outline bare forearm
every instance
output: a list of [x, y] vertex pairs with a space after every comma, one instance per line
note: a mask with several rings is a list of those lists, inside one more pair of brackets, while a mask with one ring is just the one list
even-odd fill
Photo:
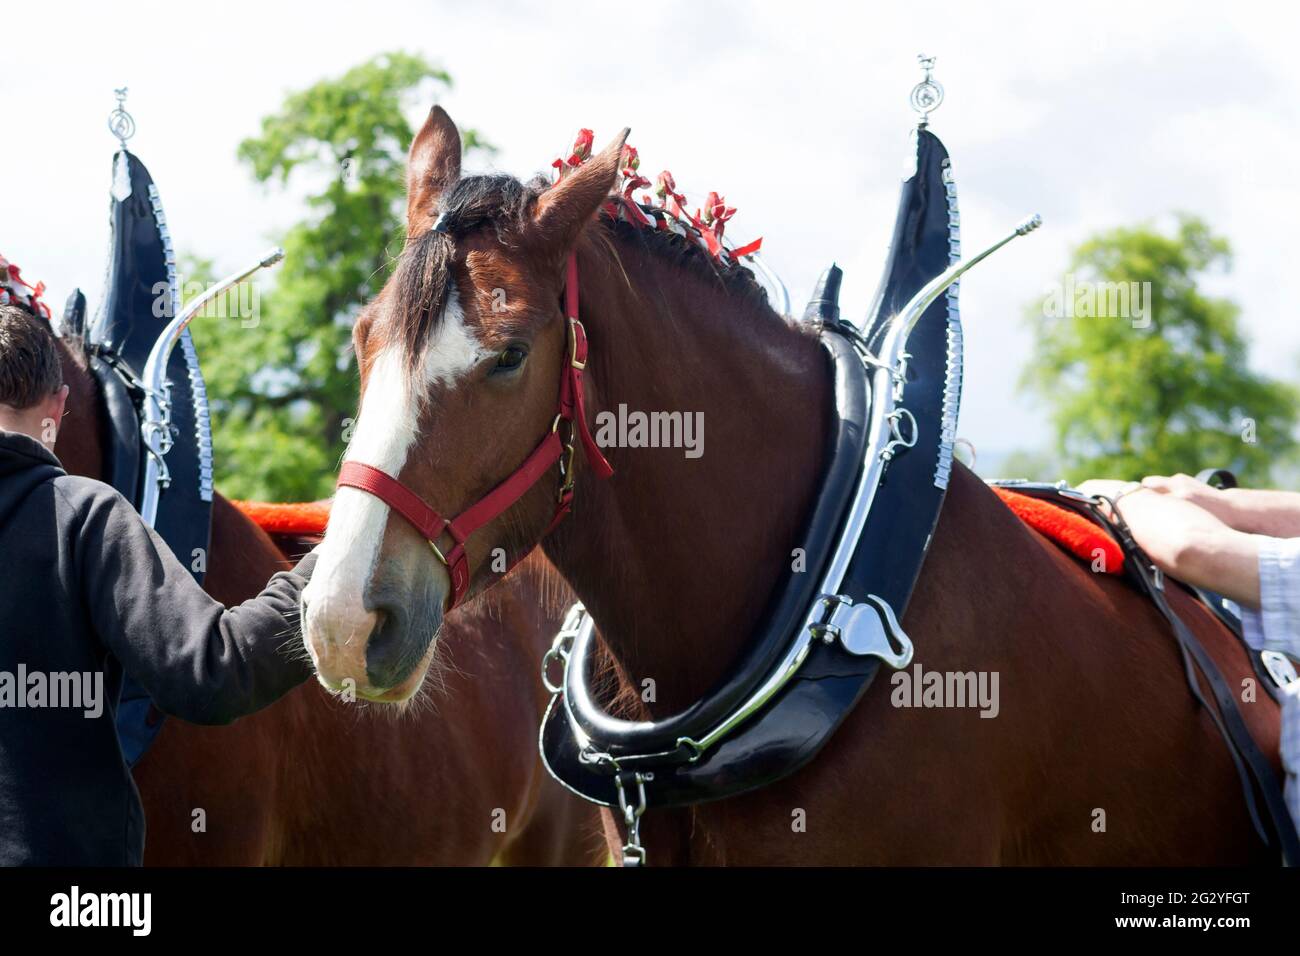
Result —
[[1224, 524], [1241, 532], [1281, 538], [1300, 537], [1300, 493], [1257, 489], [1216, 489], [1185, 474], [1170, 476], [1147, 476], [1141, 485], [1162, 495], [1190, 502], [1213, 515]]
[[1259, 602], [1258, 539], [1253, 535], [1234, 529], [1208, 510], [1181, 498], [1142, 488], [1121, 498], [1117, 504], [1136, 541], [1156, 566], [1168, 574], [1189, 584], [1213, 590], [1241, 604], [1256, 608]]
[[1283, 491], [1255, 489], [1229, 489], [1221, 493], [1223, 504], [1223, 513], [1218, 515], [1226, 524], [1242, 532], [1281, 538], [1300, 537], [1300, 493]]
[[1260, 601], [1259, 546], [1257, 537], [1230, 528], [1210, 534], [1194, 533], [1181, 541], [1174, 558], [1164, 570], [1172, 576], [1187, 583], [1214, 591], [1244, 606], [1258, 608]]

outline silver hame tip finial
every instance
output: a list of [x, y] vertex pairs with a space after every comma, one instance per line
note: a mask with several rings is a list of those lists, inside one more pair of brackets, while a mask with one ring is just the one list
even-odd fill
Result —
[[913, 88], [910, 95], [910, 102], [913, 109], [921, 115], [917, 125], [924, 127], [928, 124], [928, 115], [940, 106], [944, 97], [943, 86], [933, 78], [933, 70], [936, 58], [920, 54], [917, 61], [924, 72], [923, 80]]
[[136, 130], [135, 122], [124, 106], [128, 91], [128, 87], [123, 87], [114, 90], [117, 106], [110, 115], [108, 122], [108, 127], [110, 131], [118, 140], [122, 149], [126, 150], [126, 141], [132, 137]]

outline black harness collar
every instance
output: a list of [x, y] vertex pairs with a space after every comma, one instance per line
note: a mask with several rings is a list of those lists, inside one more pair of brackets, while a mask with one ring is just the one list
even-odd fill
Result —
[[[630, 830], [645, 806], [674, 806], [724, 798], [766, 785], [796, 772], [817, 754], [871, 684], [882, 660], [905, 667], [911, 647], [897, 622], [906, 607], [947, 488], [961, 379], [961, 338], [955, 288], [925, 311], [917, 324], [900, 383], [876, 368], [868, 384], [868, 338], [880, 332], [904, 304], [951, 265], [957, 254], [956, 207], [947, 154], [939, 140], [926, 130], [917, 131], [915, 172], [903, 183], [899, 217], [882, 287], [865, 333], [838, 320], [839, 269], [832, 267], [820, 283], [807, 317], [820, 321], [834, 380], [835, 407], [827, 468], [804, 542], [808, 571], [788, 574], [768, 606], [766, 625], [734, 672], [708, 696], [681, 713], [654, 723], [610, 719], [588, 689], [593, 624], [579, 611], [571, 616], [547, 660], [564, 659], [565, 675], [543, 721], [539, 742], [547, 768], [562, 784], [592, 802], [621, 808]], [[899, 393], [905, 388], [909, 422], [897, 417], [883, 447], [872, 414], [873, 390]], [[840, 588], [825, 595], [823, 573], [834, 560], [846, 561]], [[863, 509], [855, 497], [874, 461], [880, 477]], [[808, 609], [824, 597], [823, 614], [807, 625]], [[801, 656], [791, 658], [806, 630], [811, 633]], [[864, 521], [855, 537], [848, 531], [855, 514]]]
[[[125, 148], [115, 154], [110, 218], [111, 234], [104, 298], [87, 334], [93, 369], [103, 385], [111, 423], [109, 461], [114, 486], [139, 509], [142, 499], [145, 449], [140, 436], [144, 397], [142, 381], [149, 353], [180, 306], [173, 249], [158, 190], [144, 164]], [[207, 394], [196, 351], [187, 329], [167, 365], [171, 446], [165, 459], [171, 480], [160, 497], [154, 527], [201, 584], [203, 578], [210, 533], [212, 502], [212, 451]], [[129, 418], [123, 395], [131, 401]]]
[[[143, 163], [123, 147], [114, 157], [110, 212], [110, 242], [104, 296], [93, 322], [86, 322], [86, 299], [78, 289], [69, 297], [61, 323], [61, 334], [81, 339], [105, 404], [105, 479], [139, 510], [142, 500], [146, 450], [141, 433], [147, 394], [142, 378], [149, 353], [179, 306], [174, 254], [158, 191]], [[201, 584], [206, 566], [212, 511], [212, 452], [206, 392], [197, 354], [187, 331], [167, 366], [171, 421], [167, 466], [172, 480], [160, 498], [154, 528]], [[141, 687], [127, 673], [118, 709], [117, 727], [127, 764], [135, 765], [162, 727], [162, 716]]]

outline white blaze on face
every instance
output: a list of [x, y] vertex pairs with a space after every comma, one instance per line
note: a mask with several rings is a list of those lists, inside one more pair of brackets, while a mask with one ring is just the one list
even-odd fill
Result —
[[[398, 477], [416, 440], [421, 405], [431, 384], [451, 385], [487, 353], [468, 328], [454, 287], [449, 293], [441, 323], [429, 339], [420, 381], [412, 381], [400, 344], [389, 344], [371, 364], [364, 396], [344, 460], [361, 462]], [[373, 622], [373, 615], [364, 608], [364, 595], [377, 563], [390, 509], [379, 497], [345, 486], [336, 491], [316, 568], [302, 596], [307, 605], [306, 644], [319, 667], [317, 641], [340, 643], [355, 641], [361, 652]], [[430, 573], [447, 573], [436, 561], [430, 561]]]

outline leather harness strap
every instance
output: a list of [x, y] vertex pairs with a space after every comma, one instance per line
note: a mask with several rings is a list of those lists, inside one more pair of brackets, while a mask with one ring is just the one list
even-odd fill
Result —
[[[557, 412], [550, 431], [518, 469], [455, 518], [445, 518], [399, 480], [380, 469], [356, 460], [343, 462], [336, 486], [353, 488], [375, 496], [401, 515], [428, 541], [435, 555], [447, 567], [452, 583], [451, 609], [462, 601], [469, 588], [470, 576], [465, 544], [470, 535], [514, 505], [557, 461], [562, 475], [554, 515], [542, 537], [548, 535], [571, 510], [574, 491], [575, 438], [581, 441], [590, 467], [598, 478], [607, 479], [614, 472], [591, 435], [586, 418], [583, 381], [589, 346], [579, 315], [577, 254], [571, 253], [566, 264], [565, 311], [567, 320], [566, 357], [561, 369]], [[445, 554], [436, 543], [445, 532], [454, 544]], [[567, 425], [567, 435], [561, 436], [561, 425]]]

